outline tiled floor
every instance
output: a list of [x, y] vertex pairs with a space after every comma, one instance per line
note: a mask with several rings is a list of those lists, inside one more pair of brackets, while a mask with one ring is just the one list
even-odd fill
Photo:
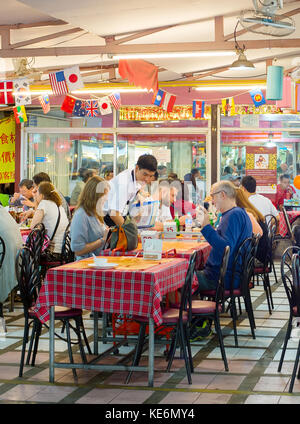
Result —
[[[156, 347], [154, 387], [149, 388], [147, 384], [147, 372], [134, 372], [129, 385], [125, 385], [126, 372], [104, 372], [77, 370], [78, 378], [76, 382], [70, 369], [55, 369], [55, 384], [49, 383], [48, 355], [49, 343], [47, 329], [41, 338], [35, 367], [25, 366], [23, 378], [18, 377], [23, 331], [23, 316], [21, 304], [16, 302], [13, 313], [4, 308], [7, 330], [7, 334], [0, 334], [0, 403], [95, 404], [241, 404], [300, 404], [300, 380], [296, 379], [293, 394], [288, 393], [289, 384], [298, 342], [290, 339], [281, 373], [277, 372], [289, 312], [289, 308], [284, 289], [281, 282], [275, 285], [273, 275], [271, 281], [273, 294], [274, 308], [272, 315], [269, 314], [262, 284], [255, 286], [251, 293], [256, 324], [255, 339], [251, 337], [249, 323], [244, 311], [239, 320], [238, 329], [239, 347], [235, 347], [231, 319], [228, 314], [222, 315], [221, 321], [227, 357], [229, 365], [229, 372], [225, 372], [217, 341], [215, 336], [194, 344], [192, 348], [195, 370], [192, 376], [192, 385], [188, 384], [185, 374], [184, 361], [176, 356], [170, 373], [165, 372], [166, 362], [163, 353], [165, 348], [160, 345]], [[108, 363], [121, 361], [133, 349], [133, 345], [121, 347], [118, 355], [113, 355], [101, 361]], [[68, 359], [65, 342], [56, 340], [56, 360]], [[91, 343], [93, 338], [92, 329], [93, 325], [89, 311], [84, 311], [84, 320], [86, 331]], [[144, 352], [141, 362], [147, 366], [147, 352]], [[98, 344], [100, 352], [109, 345]], [[80, 358], [74, 347], [75, 359]], [[279, 264], [275, 264], [279, 276]]]

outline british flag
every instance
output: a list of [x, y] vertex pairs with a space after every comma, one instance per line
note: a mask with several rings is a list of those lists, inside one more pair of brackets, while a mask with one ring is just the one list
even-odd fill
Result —
[[121, 99], [120, 94], [119, 92], [116, 92], [112, 93], [112, 94], [108, 96], [110, 100], [115, 108], [115, 109], [119, 109], [121, 106]]
[[85, 106], [86, 112], [86, 116], [89, 117], [99, 117], [100, 115], [98, 101], [96, 100], [87, 100]]

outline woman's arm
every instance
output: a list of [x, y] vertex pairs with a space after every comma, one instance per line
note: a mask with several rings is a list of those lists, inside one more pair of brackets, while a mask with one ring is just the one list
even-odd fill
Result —
[[43, 209], [40, 209], [36, 210], [33, 216], [30, 228], [33, 229], [35, 226], [43, 221], [44, 214], [44, 210]]
[[101, 247], [105, 239], [101, 238], [91, 243], [87, 243], [83, 249], [79, 251], [75, 251], [75, 255], [78, 256], [82, 256], [95, 250]]

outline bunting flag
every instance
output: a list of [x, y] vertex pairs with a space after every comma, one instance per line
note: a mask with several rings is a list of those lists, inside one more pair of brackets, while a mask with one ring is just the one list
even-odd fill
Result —
[[98, 117], [100, 116], [99, 105], [97, 100], [89, 100], [85, 101], [86, 116], [89, 117]]
[[46, 114], [50, 111], [50, 102], [49, 95], [47, 94], [45, 95], [39, 96], [38, 98], [43, 110], [43, 113]]
[[61, 110], [66, 111], [64, 112], [72, 114], [75, 104], [75, 98], [71, 97], [72, 96], [66, 95], [61, 107]]
[[24, 78], [20, 79], [14, 80], [14, 87], [15, 103], [17, 106], [20, 105], [26, 105], [31, 104], [31, 98], [29, 82], [27, 78]]
[[14, 103], [13, 90], [13, 82], [11, 81], [2, 81], [4, 82], [0, 82], [0, 104], [5, 104], [5, 105]]
[[25, 107], [24, 105], [19, 105], [21, 106], [17, 106], [13, 107], [13, 110], [15, 118], [16, 123], [22, 123], [27, 121], [27, 117]]
[[112, 94], [108, 96], [111, 101], [111, 102], [115, 108], [116, 109], [118, 110], [121, 106], [121, 97], [119, 92], [116, 92], [112, 93]]
[[156, 94], [152, 101], [155, 105], [162, 107], [162, 109], [168, 112], [172, 112], [173, 108], [174, 105], [176, 100], [176, 96], [159, 89]]
[[119, 62], [119, 68], [118, 68], [120, 76], [124, 79], [128, 79], [128, 81], [139, 87], [146, 88], [150, 91], [152, 89], [155, 93], [158, 89], [158, 67], [152, 64], [141, 59], [134, 59], [128, 60], [124, 59], [120, 59]]
[[252, 99], [255, 106], [256, 107], [258, 107], [265, 104], [266, 102], [263, 93], [261, 89], [255, 89], [250, 91], [250, 95]]
[[205, 107], [205, 101], [198, 100], [194, 100], [196, 101], [193, 101], [193, 117], [196, 118], [202, 118], [204, 117]]
[[109, 97], [108, 96], [104, 96], [106, 97], [103, 97], [98, 101], [99, 105], [99, 109], [101, 114], [104, 115], [112, 113], [112, 110]]
[[53, 94], [56, 95], [62, 95], [68, 93], [68, 90], [64, 73], [64, 71], [59, 71], [57, 72], [49, 73], [49, 78]]
[[74, 108], [72, 114], [76, 116], [83, 117], [86, 115], [85, 102], [84, 100], [76, 100], [75, 103]]
[[222, 105], [222, 111], [225, 116], [231, 116], [235, 115], [235, 106], [233, 97], [229, 97], [231, 98], [227, 98], [221, 99]]
[[69, 92], [80, 89], [84, 87], [84, 84], [80, 74], [80, 70], [78, 65], [63, 70], [66, 82]]

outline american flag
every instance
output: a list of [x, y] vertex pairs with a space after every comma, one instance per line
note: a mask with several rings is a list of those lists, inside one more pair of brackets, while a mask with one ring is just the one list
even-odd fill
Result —
[[97, 100], [87, 100], [85, 104], [86, 114], [87, 117], [99, 117], [100, 115], [99, 109], [99, 105]]
[[116, 92], [112, 93], [112, 94], [108, 96], [112, 103], [115, 108], [115, 109], [119, 109], [121, 106], [121, 99], [120, 94], [119, 92]]
[[39, 100], [43, 110], [44, 114], [47, 114], [50, 110], [50, 100], [48, 95], [42, 95], [44, 96], [39, 96]]
[[49, 73], [49, 77], [52, 90], [53, 94], [56, 95], [60, 95], [68, 93], [67, 85], [63, 71], [57, 71], [59, 72]]

